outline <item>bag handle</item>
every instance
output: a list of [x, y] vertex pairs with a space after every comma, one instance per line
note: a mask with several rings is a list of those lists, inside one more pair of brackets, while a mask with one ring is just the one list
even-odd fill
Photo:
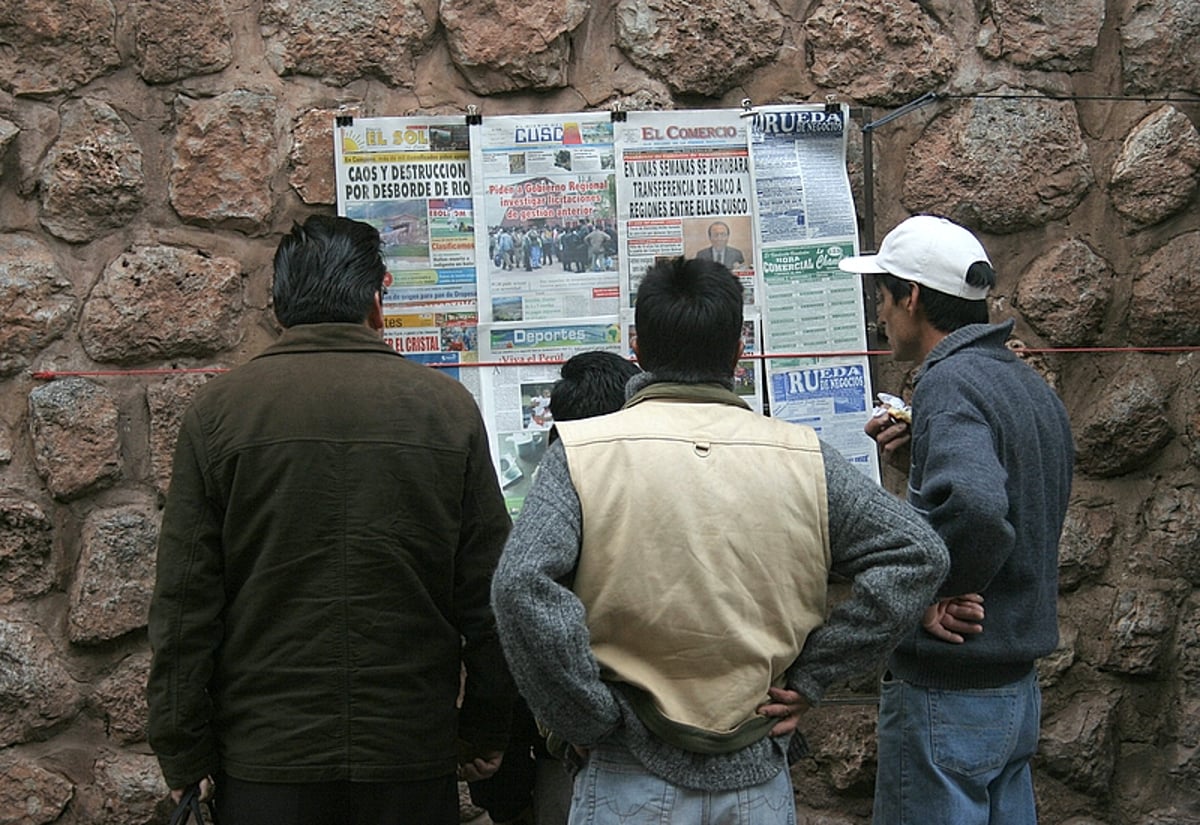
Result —
[[194, 819], [195, 825], [206, 825], [202, 806], [207, 808], [209, 820], [213, 825], [217, 825], [217, 819], [213, 802], [207, 799], [201, 804], [199, 782], [191, 785], [186, 789], [169, 821], [169, 825], [186, 825]]

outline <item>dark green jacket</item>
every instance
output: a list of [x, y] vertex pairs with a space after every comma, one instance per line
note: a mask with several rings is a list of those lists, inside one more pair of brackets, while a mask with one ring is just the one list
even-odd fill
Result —
[[[148, 689], [150, 739], [169, 785], [177, 789], [219, 768], [243, 780], [278, 782], [411, 780], [453, 773], [459, 736], [483, 751], [503, 746], [514, 690], [500, 650], [488, 601], [491, 577], [510, 524], [492, 465], [483, 423], [472, 396], [454, 380], [396, 355], [366, 325], [317, 324], [294, 327], [254, 360], [200, 388], [182, 423], [162, 526], [149, 630], [154, 656]], [[455, 709], [463, 665], [469, 674], [461, 713]]]

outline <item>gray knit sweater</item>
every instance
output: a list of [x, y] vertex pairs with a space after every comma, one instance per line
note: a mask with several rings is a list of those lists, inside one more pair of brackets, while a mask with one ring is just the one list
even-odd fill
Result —
[[[683, 787], [714, 791], [749, 787], [769, 780], [786, 766], [787, 739], [768, 737], [733, 753], [709, 755], [682, 751], [659, 740], [645, 728], [622, 695], [602, 679], [590, 647], [584, 606], [564, 582], [569, 580], [581, 549], [582, 511], [560, 442], [548, 449], [493, 579], [493, 605], [501, 640], [519, 688], [539, 721], [571, 743], [587, 747], [608, 739], [626, 747], [651, 772]], [[827, 485], [833, 572], [853, 581], [851, 596], [834, 607], [826, 623], [811, 633], [800, 656], [787, 671], [787, 684], [815, 705], [829, 687], [875, 667], [920, 616], [946, 574], [949, 560], [944, 544], [916, 511], [866, 478], [833, 449], [822, 445]]]
[[983, 633], [967, 636], [961, 645], [947, 645], [915, 627], [893, 654], [889, 666], [899, 679], [939, 689], [992, 688], [1015, 681], [1031, 671], [1036, 659], [1053, 651], [1058, 643], [1057, 598], [1058, 545], [1069, 501], [1073, 470], [1072, 434], [1064, 405], [1042, 378], [1004, 345], [1014, 323], [965, 326], [947, 336], [928, 354], [918, 376], [913, 400], [912, 455], [908, 489], [909, 501], [922, 512], [948, 545], [952, 565], [941, 595], [979, 592], [987, 599]]

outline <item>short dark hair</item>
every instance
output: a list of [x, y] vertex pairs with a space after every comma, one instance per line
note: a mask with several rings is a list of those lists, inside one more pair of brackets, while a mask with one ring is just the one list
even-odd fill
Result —
[[641, 370], [630, 361], [613, 352], [600, 350], [577, 353], [561, 365], [561, 377], [551, 389], [550, 410], [554, 421], [568, 421], [611, 413], [621, 408], [625, 400], [625, 384]]
[[[918, 303], [922, 308], [925, 318], [938, 331], [948, 333], [970, 324], [989, 323], [987, 299], [972, 300], [950, 295], [922, 285], [918, 297]], [[889, 273], [879, 273], [875, 275], [879, 289], [888, 289], [895, 303], [901, 301], [911, 293], [913, 282], [901, 279]], [[979, 287], [993, 287], [996, 279], [994, 269], [987, 261], [977, 261], [970, 266], [966, 274], [966, 281], [969, 285]]]
[[724, 265], [708, 260], [679, 258], [658, 261], [649, 267], [638, 289], [635, 311], [637, 349], [640, 365], [659, 379], [689, 383], [717, 382], [729, 383], [736, 365], [743, 325], [743, 288], [737, 277]]
[[284, 328], [305, 324], [338, 322], [363, 323], [368, 317], [377, 293], [382, 289], [386, 268], [381, 257], [379, 232], [372, 225], [346, 218], [326, 215], [312, 215], [302, 225], [294, 224], [291, 232], [282, 239], [274, 257], [273, 305], [276, 316]]

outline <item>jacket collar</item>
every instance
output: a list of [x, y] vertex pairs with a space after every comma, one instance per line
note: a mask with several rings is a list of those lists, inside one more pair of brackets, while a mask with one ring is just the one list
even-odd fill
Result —
[[691, 384], [652, 381], [643, 385], [630, 396], [624, 406], [630, 407], [642, 402], [652, 400], [666, 400], [696, 403], [718, 403], [750, 409], [748, 404], [725, 386], [715, 383]]
[[343, 323], [320, 323], [298, 325], [284, 330], [280, 337], [255, 358], [260, 358], [292, 353], [340, 351], [347, 352], [380, 352], [402, 357], [381, 340], [379, 333], [368, 328], [365, 324]]
[[937, 363], [966, 348], [976, 348], [993, 357], [1008, 360], [1016, 356], [1004, 345], [1015, 326], [1015, 321], [1011, 319], [998, 324], [971, 324], [953, 331], [944, 338], [931, 350], [914, 376], [914, 385], [930, 369]]

